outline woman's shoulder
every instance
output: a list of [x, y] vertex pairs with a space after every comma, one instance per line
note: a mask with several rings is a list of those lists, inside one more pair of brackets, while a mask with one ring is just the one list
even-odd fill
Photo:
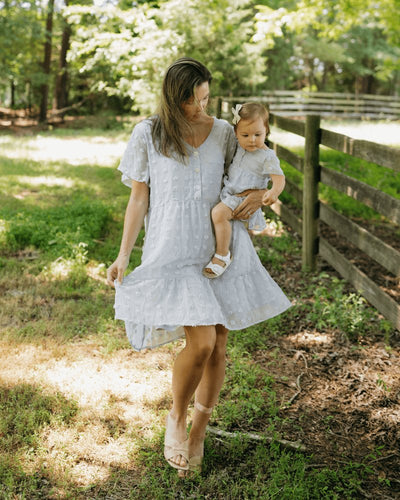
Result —
[[214, 126], [218, 129], [225, 131], [233, 131], [233, 126], [226, 121], [226, 120], [215, 117], [213, 117], [214, 119]]
[[151, 129], [153, 121], [153, 117], [149, 117], [144, 119], [140, 121], [134, 126], [133, 133], [134, 134], [139, 136], [143, 136], [151, 132]]

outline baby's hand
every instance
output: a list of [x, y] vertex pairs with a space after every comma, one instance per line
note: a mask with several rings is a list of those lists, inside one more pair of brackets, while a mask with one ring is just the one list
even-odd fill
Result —
[[262, 204], [265, 206], [269, 206], [276, 202], [278, 198], [278, 194], [272, 189], [271, 190], [267, 190], [262, 199]]

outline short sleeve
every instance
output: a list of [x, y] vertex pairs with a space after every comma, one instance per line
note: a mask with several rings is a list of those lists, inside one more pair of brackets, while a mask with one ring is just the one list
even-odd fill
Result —
[[231, 125], [227, 124], [227, 131], [225, 149], [225, 173], [227, 173], [228, 168], [232, 162], [234, 156], [237, 148], [237, 140], [235, 134]]
[[145, 120], [136, 125], [134, 129], [120, 163], [118, 169], [122, 174], [122, 182], [130, 188], [132, 180], [149, 184], [149, 176], [148, 151], [150, 127], [150, 123], [146, 120]]
[[269, 175], [273, 174], [278, 175], [284, 175], [284, 174], [280, 166], [280, 163], [278, 158], [273, 150], [269, 149], [268, 148], [265, 163], [264, 165], [265, 173]]

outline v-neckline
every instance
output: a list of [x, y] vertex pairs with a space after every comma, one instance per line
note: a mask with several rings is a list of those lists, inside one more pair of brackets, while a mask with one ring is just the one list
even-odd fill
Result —
[[195, 147], [185, 141], [184, 141], [186, 145], [194, 151], [195, 150], [197, 150], [203, 146], [208, 140], [212, 133], [215, 126], [216, 121], [215, 117], [212, 117], [213, 121], [213, 123], [208, 134], [204, 140], [199, 146]]

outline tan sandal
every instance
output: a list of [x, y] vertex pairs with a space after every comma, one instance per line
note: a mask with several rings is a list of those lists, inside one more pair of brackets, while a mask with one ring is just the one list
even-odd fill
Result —
[[[187, 438], [184, 442], [179, 442], [176, 440], [171, 438], [168, 433], [169, 427], [170, 415], [168, 414], [166, 421], [166, 428], [164, 442], [164, 456], [166, 460], [170, 466], [179, 470], [186, 471], [189, 469], [188, 445], [189, 441]], [[172, 461], [173, 458], [180, 455], [186, 460], [186, 466], [181, 466]]]
[[[196, 455], [189, 458], [188, 469], [192, 472], [196, 472], [200, 473], [202, 469], [202, 464], [204, 453], [204, 443], [201, 455]], [[213, 407], [208, 408], [203, 405], [197, 401], [195, 401], [194, 406], [197, 410], [203, 413], [207, 414], [211, 414], [213, 410]]]

